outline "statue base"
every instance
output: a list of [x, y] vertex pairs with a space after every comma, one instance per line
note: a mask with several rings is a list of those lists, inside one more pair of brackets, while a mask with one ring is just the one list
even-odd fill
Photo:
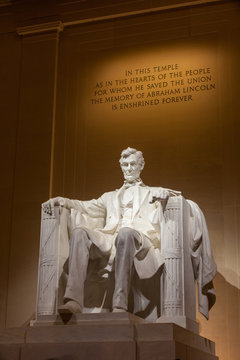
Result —
[[197, 334], [199, 334], [199, 324], [195, 321], [184, 316], [166, 317], [163, 316], [157, 319], [158, 324], [159, 323], [170, 323], [168, 322], [174, 323]]
[[145, 323], [149, 322], [145, 320], [128, 312], [121, 312], [117, 313], [107, 312], [105, 313], [88, 313], [76, 314], [70, 315], [72, 314], [58, 315], [46, 315], [38, 316], [37, 319], [30, 322], [30, 326], [41, 326], [62, 325], [83, 325], [88, 324], [92, 326], [98, 325], [116, 324], [130, 324]]
[[41, 360], [45, 359], [64, 360], [87, 360], [91, 359], [104, 360], [112, 359], [117, 360], [148, 360], [152, 359], [161, 360], [216, 360], [219, 358], [215, 356], [215, 346], [213, 342], [175, 324], [171, 323], [148, 323], [137, 317], [128, 313], [122, 313], [106, 314], [88, 314], [78, 315], [77, 324], [69, 323], [66, 325], [61, 324], [57, 325], [40, 323], [34, 325], [41, 325], [24, 328], [13, 328], [3, 330], [0, 335], [0, 360]]

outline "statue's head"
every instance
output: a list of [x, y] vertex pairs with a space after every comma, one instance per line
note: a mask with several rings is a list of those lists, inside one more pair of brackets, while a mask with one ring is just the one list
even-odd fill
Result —
[[142, 152], [137, 150], [133, 148], [128, 147], [128, 148], [122, 151], [120, 161], [119, 159], [120, 164], [124, 177], [125, 180], [129, 182], [135, 181], [135, 180], [139, 179], [141, 171], [143, 170], [145, 164]]

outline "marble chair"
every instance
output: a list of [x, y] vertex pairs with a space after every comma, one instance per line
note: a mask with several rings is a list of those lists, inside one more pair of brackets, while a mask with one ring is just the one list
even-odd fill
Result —
[[[196, 312], [195, 280], [197, 276], [194, 269], [194, 244], [192, 224], [194, 216], [191, 205], [182, 196], [170, 197], [163, 213], [163, 220], [161, 224], [161, 252], [165, 259], [165, 263], [154, 277], [150, 279], [141, 280], [134, 275], [130, 305], [130, 311], [152, 322], [173, 322], [197, 333]], [[99, 219], [91, 219], [85, 214], [81, 214], [73, 210], [70, 211], [61, 207], [55, 207], [53, 213], [49, 214], [42, 210], [38, 287], [36, 315], [36, 322], [40, 322], [49, 317], [56, 318], [58, 306], [62, 305], [67, 273], [67, 263], [69, 248], [68, 242], [72, 229], [78, 226], [87, 226], [91, 228], [104, 226], [99, 223]], [[114, 281], [114, 272], [98, 272], [108, 264], [89, 264], [88, 275], [85, 285], [84, 313], [111, 311], [111, 298]]]

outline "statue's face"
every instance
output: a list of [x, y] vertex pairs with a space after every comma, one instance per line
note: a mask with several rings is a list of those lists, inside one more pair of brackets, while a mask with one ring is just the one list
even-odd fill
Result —
[[140, 175], [142, 168], [140, 164], [139, 165], [138, 156], [135, 154], [131, 154], [130, 156], [124, 159], [123, 160], [121, 164], [121, 168], [123, 172], [124, 178], [125, 180], [130, 182], [134, 181], [140, 177]]

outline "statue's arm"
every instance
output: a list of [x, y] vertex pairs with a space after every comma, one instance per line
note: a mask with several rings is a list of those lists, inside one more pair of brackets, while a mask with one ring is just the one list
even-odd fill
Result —
[[83, 201], [70, 199], [62, 197], [58, 197], [52, 198], [42, 204], [42, 207], [45, 213], [52, 214], [55, 206], [61, 206], [70, 210], [73, 209], [78, 211], [82, 213], [85, 213], [92, 217], [103, 217], [105, 214], [105, 205], [103, 199], [102, 195], [100, 198], [87, 201]]

